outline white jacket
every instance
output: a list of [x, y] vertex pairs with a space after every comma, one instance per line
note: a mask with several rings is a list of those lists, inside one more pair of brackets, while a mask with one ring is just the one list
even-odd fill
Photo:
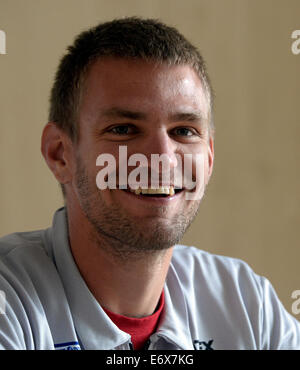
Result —
[[[76, 266], [69, 248], [65, 209], [61, 208], [55, 213], [52, 228], [38, 231], [11, 234], [0, 239], [0, 290], [5, 298], [5, 306], [0, 315], [0, 349], [131, 349], [130, 335], [118, 329], [102, 309], [87, 287]], [[300, 349], [300, 324], [282, 306], [268, 280], [255, 274], [245, 262], [235, 259], [211, 254], [192, 247], [177, 245], [174, 249], [172, 258], [164, 288], [165, 298], [165, 306], [157, 332], [150, 337], [149, 350], [238, 349]]]

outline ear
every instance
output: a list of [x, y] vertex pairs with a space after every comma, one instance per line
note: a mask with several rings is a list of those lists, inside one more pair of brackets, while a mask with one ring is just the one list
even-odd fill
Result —
[[210, 179], [211, 176], [213, 171], [214, 157], [214, 141], [212, 136], [210, 134], [208, 149], [208, 178]]
[[62, 184], [69, 183], [72, 179], [73, 160], [72, 151], [73, 147], [72, 142], [68, 135], [64, 132], [53, 122], [49, 122], [45, 127], [42, 134], [41, 143], [41, 151], [46, 162], [48, 166], [58, 181]]

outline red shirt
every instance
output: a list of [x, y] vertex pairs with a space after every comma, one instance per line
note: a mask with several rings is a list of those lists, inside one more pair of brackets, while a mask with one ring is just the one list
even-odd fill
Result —
[[128, 317], [111, 312], [107, 309], [103, 308], [106, 313], [119, 329], [131, 335], [134, 350], [138, 350], [142, 349], [150, 336], [156, 331], [158, 323], [162, 310], [164, 306], [164, 292], [162, 292], [158, 306], [155, 312], [151, 315], [146, 317], [140, 318], [134, 318]]

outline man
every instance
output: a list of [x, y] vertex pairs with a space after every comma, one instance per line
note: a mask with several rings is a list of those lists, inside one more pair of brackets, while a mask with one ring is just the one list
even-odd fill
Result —
[[[300, 349], [300, 327], [298, 322], [285, 311], [268, 281], [258, 276], [242, 261], [210, 254], [195, 248], [178, 245], [184, 233], [196, 216], [204, 191], [212, 172], [214, 158], [212, 108], [212, 92], [203, 60], [196, 48], [174, 29], [154, 20], [128, 18], [102, 24], [80, 35], [60, 63], [51, 95], [49, 122], [44, 129], [42, 137], [42, 153], [49, 167], [62, 187], [66, 205], [55, 213], [52, 228], [40, 231], [12, 234], [1, 239], [0, 290], [5, 294], [5, 313], [0, 316], [0, 347], [4, 349], [219, 349]], [[163, 161], [154, 170], [153, 155], [162, 155]], [[171, 174], [167, 183], [162, 180], [165, 173], [163, 163]], [[187, 185], [186, 177], [193, 179], [194, 188]], [[114, 159], [114, 166], [108, 169], [108, 162]], [[156, 175], [156, 186], [152, 186], [152, 178]], [[130, 176], [137, 170], [138, 176]]]

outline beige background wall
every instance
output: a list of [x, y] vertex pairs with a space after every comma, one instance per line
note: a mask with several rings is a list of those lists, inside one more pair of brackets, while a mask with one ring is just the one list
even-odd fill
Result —
[[114, 0], [0, 0], [0, 29], [5, 31], [7, 39], [7, 54], [0, 57], [0, 234], [47, 227], [51, 222], [53, 212], [63, 203], [59, 187], [43, 161], [40, 151], [40, 135], [47, 118], [49, 90], [58, 61], [67, 46], [79, 32], [99, 22], [122, 16], [137, 15], [156, 17], [176, 27], [200, 48], [205, 57], [217, 97], [215, 115], [217, 129], [215, 170], [199, 215], [182, 242], [216, 253], [241, 258], [250, 264], [253, 269], [271, 280], [286, 308], [291, 312], [291, 292], [300, 288], [299, 266], [300, 256], [299, 240], [300, 236], [300, 173], [299, 169], [300, 143], [300, 56], [291, 52], [291, 32], [300, 28], [300, 0]]

